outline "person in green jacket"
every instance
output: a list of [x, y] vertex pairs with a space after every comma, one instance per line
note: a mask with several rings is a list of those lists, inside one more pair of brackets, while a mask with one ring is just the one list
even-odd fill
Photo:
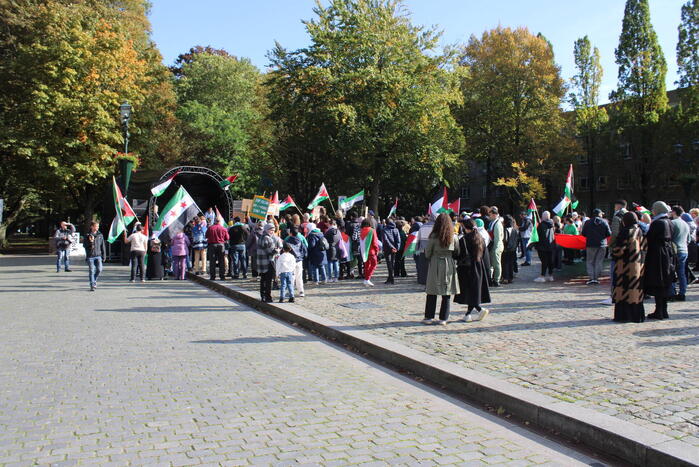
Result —
[[431, 233], [424, 253], [429, 262], [429, 266], [426, 284], [426, 299], [424, 324], [431, 324], [435, 323], [436, 304], [438, 295], [442, 296], [439, 318], [435, 324], [446, 325], [449, 317], [451, 296], [460, 293], [454, 256], [458, 256], [459, 247], [458, 242], [454, 234], [454, 228], [450, 218], [445, 212], [438, 216]]

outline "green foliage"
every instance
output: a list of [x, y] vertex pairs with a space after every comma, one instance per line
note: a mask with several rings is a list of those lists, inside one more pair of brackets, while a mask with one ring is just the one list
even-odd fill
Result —
[[657, 37], [651, 23], [648, 0], [627, 0], [619, 43], [615, 52], [616, 62], [618, 66], [618, 87], [610, 96], [611, 100], [621, 104], [620, 109], [626, 120], [633, 125], [640, 125], [656, 123], [667, 108], [667, 101], [665, 81], [667, 70], [667, 64]]
[[278, 46], [270, 53], [273, 69], [269, 82], [272, 114], [278, 124], [286, 127], [280, 135], [283, 144], [316, 146], [302, 155], [310, 161], [318, 160], [322, 155], [326, 169], [317, 170], [300, 190], [306, 195], [321, 181], [350, 190], [366, 184], [370, 187], [372, 206], [378, 208], [381, 185], [386, 182], [391, 197], [418, 184], [433, 185], [446, 178], [447, 173], [455, 168], [462, 138], [450, 111], [450, 105], [459, 103], [460, 99], [454, 77], [448, 70], [450, 56], [433, 54], [439, 36], [436, 32], [412, 25], [402, 9], [402, 2], [393, 0], [333, 0], [325, 7], [318, 2], [314, 10], [317, 18], [304, 23], [312, 41], [309, 47], [291, 53]]
[[187, 141], [187, 150], [180, 158], [180, 162], [202, 165], [226, 175], [234, 173], [241, 175], [233, 189], [248, 194], [256, 189], [260, 174], [255, 163], [256, 156], [260, 156], [257, 144], [261, 124], [264, 117], [263, 103], [259, 91], [261, 80], [260, 72], [246, 59], [238, 59], [227, 54], [213, 54], [202, 52], [193, 54], [189, 60], [183, 62], [175, 83], [178, 100], [177, 115], [181, 121], [183, 138]]
[[460, 62], [461, 91], [464, 97], [463, 105], [456, 110], [468, 144], [466, 155], [467, 159], [484, 161], [486, 165], [486, 184], [489, 188], [494, 173], [517, 177], [517, 167], [527, 167], [531, 177], [542, 177], [551, 166], [551, 158], [561, 151], [563, 132], [565, 124], [560, 107], [565, 90], [559, 67], [554, 63], [553, 50], [543, 36], [534, 36], [525, 28], [514, 29], [498, 27], [483, 34], [481, 38], [472, 36], [462, 52]]
[[679, 34], [677, 49], [677, 62], [680, 80], [677, 83], [683, 88], [695, 86], [699, 86], [699, 0], [688, 0], [681, 10], [681, 22], [678, 28]]
[[517, 206], [525, 208], [531, 199], [542, 199], [545, 195], [545, 190], [543, 185], [540, 180], [529, 175], [527, 164], [523, 162], [512, 162], [513, 176], [506, 178], [500, 177], [493, 183], [497, 186], [501, 186], [507, 188]]

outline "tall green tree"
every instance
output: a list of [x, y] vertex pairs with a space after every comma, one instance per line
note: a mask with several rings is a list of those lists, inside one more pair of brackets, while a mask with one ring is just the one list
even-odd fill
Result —
[[261, 73], [248, 59], [240, 59], [227, 54], [215, 54], [204, 51], [192, 55], [190, 59], [181, 63], [181, 68], [175, 82], [178, 99], [177, 115], [182, 123], [182, 135], [187, 142], [187, 149], [180, 158], [182, 162], [206, 166], [224, 175], [239, 174], [239, 181], [231, 188], [242, 193], [249, 193], [257, 188], [259, 177], [257, 162], [262, 158], [262, 148], [257, 147], [259, 127], [264, 117], [262, 97], [260, 91]]
[[636, 160], [636, 168], [643, 203], [649, 203], [648, 192], [651, 177], [661, 158], [655, 153], [658, 149], [658, 123], [668, 107], [665, 81], [667, 70], [666, 61], [651, 22], [648, 0], [627, 0], [618, 47], [615, 51], [616, 62], [618, 66], [618, 80], [617, 89], [610, 94], [610, 98], [615, 104], [617, 123], [625, 140], [631, 141], [632, 152]]
[[678, 83], [680, 87], [685, 88], [695, 87], [699, 86], [699, 0], [688, 0], [681, 10], [681, 23], [678, 28], [679, 34], [677, 49], [677, 62], [679, 75], [679, 79]]
[[307, 187], [299, 187], [306, 196], [322, 181], [349, 190], [368, 185], [372, 209], [378, 210], [384, 191], [393, 196], [405, 190], [415, 190], [416, 185], [432, 186], [447, 178], [457, 164], [462, 138], [449, 106], [460, 102], [456, 79], [449, 70], [450, 56], [436, 53], [438, 32], [412, 25], [399, 0], [331, 0], [326, 7], [318, 1], [314, 10], [316, 17], [304, 23], [312, 44], [308, 47], [290, 53], [280, 46], [271, 51], [272, 70], [269, 84], [271, 93], [279, 95], [272, 100], [272, 115], [281, 118], [284, 110], [293, 109], [293, 116], [304, 116], [302, 122], [292, 122], [289, 133], [278, 126], [281, 136], [289, 136], [294, 143], [309, 146], [317, 143], [320, 150], [306, 151], [317, 157], [324, 156], [316, 165], [299, 167], [304, 171], [311, 171]]
[[0, 104], [0, 155], [3, 159], [1, 176], [15, 181], [16, 185], [9, 188], [13, 193], [1, 193], [8, 197], [28, 195], [30, 191], [21, 191], [24, 186], [50, 193], [54, 199], [63, 199], [80, 210], [84, 221], [90, 220], [102, 195], [103, 182], [114, 172], [113, 155], [123, 140], [118, 119], [118, 105], [126, 98], [137, 106], [144, 102], [147, 89], [151, 82], [147, 63], [134, 47], [134, 43], [122, 22], [109, 20], [112, 11], [106, 6], [89, 2], [73, 2], [21, 0], [2, 4], [0, 15], [14, 18], [0, 33], [3, 55], [0, 65], [0, 84], [4, 98]]
[[600, 60], [600, 53], [598, 48], [592, 46], [587, 35], [575, 41], [574, 48], [574, 55], [577, 72], [571, 81], [571, 93], [569, 99], [575, 109], [576, 127], [587, 157], [589, 189], [589, 209], [595, 208], [595, 165], [597, 154], [597, 145], [600, 132], [603, 126], [609, 119], [606, 110], [599, 106], [599, 95], [603, 74], [603, 70]]
[[[525, 28], [514, 29], [499, 27], [483, 33], [480, 38], [472, 36], [462, 52], [460, 59], [461, 91], [465, 102], [456, 111], [468, 144], [466, 158], [484, 163], [486, 180], [486, 201], [490, 200], [491, 186], [497, 178], [515, 180], [525, 168], [528, 177], [540, 178], [546, 175], [552, 165], [552, 156], [559, 152], [562, 141], [562, 132], [565, 125], [561, 109], [565, 88], [549, 42], [541, 35], [535, 36]], [[522, 200], [518, 190], [509, 189], [513, 202], [520, 204]], [[507, 184], [499, 184], [510, 188]]]

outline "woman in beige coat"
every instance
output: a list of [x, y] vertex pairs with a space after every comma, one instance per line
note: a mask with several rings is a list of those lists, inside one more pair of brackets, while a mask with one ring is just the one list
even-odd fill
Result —
[[429, 238], [424, 254], [429, 261], [429, 267], [426, 285], [426, 299], [424, 324], [433, 324], [436, 310], [437, 295], [442, 296], [439, 319], [436, 323], [442, 325], [446, 324], [449, 316], [451, 296], [459, 293], [459, 287], [455, 262], [453, 258], [458, 255], [459, 246], [454, 233], [453, 225], [450, 218], [445, 212], [438, 216]]

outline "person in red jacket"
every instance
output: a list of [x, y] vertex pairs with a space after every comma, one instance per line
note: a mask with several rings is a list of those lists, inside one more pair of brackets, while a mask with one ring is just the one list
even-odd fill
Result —
[[206, 237], [208, 245], [209, 265], [210, 280], [216, 280], [216, 265], [218, 265], [220, 280], [225, 280], [225, 264], [224, 257], [225, 245], [229, 240], [229, 235], [227, 229], [220, 224], [220, 219], [216, 218], [213, 225], [206, 230]]
[[[375, 285], [370, 281], [378, 262], [378, 257], [379, 245], [376, 230], [371, 227], [371, 223], [368, 219], [364, 219], [361, 224], [360, 239], [362, 252], [364, 255], [365, 248], [368, 248], [368, 253], [367, 258], [364, 262], [364, 285], [368, 287], [372, 287]], [[371, 241], [366, 243], [368, 235], [371, 236]]]

